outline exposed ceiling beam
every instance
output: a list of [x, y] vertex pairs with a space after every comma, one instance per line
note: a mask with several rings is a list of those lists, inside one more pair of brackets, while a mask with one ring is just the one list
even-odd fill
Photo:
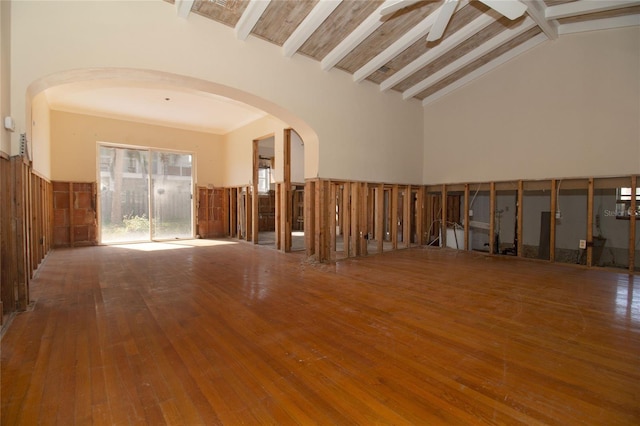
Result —
[[234, 29], [236, 37], [241, 40], [245, 40], [248, 36], [268, 6], [271, 0], [251, 0], [248, 4], [236, 25]]
[[623, 8], [634, 6], [640, 4], [640, 0], [579, 0], [574, 2], [561, 4], [553, 6], [547, 8], [545, 14], [547, 19], [559, 19], [574, 16], [587, 14]]
[[529, 16], [515, 28], [510, 28], [502, 32], [493, 38], [441, 69], [424, 80], [403, 92], [403, 99], [408, 99], [418, 94], [434, 84], [450, 75], [475, 61], [503, 44], [534, 27], [536, 23]]
[[330, 52], [322, 59], [321, 64], [322, 70], [327, 71], [336, 65], [363, 41], [385, 22], [379, 18], [382, 8], [391, 3], [394, 3], [398, 0], [387, 0], [382, 4], [371, 14], [353, 31], [346, 37]]
[[400, 70], [385, 80], [380, 85], [380, 90], [383, 91], [390, 89], [411, 75], [450, 51], [459, 45], [473, 35], [477, 33], [496, 20], [488, 14], [482, 14], [473, 21], [441, 42], [436, 46], [432, 48]]
[[436, 21], [430, 30], [427, 36], [427, 41], [435, 41], [440, 39], [443, 35], [445, 30], [448, 25], [457, 5], [457, 0], [445, 0], [441, 8], [439, 9]]
[[529, 15], [541, 29], [544, 33], [549, 39], [553, 40], [557, 39], [558, 35], [558, 29], [557, 31], [558, 24], [556, 20], [547, 20], [545, 14], [546, 6], [542, 0], [531, 0], [528, 4], [527, 12]]
[[187, 18], [191, 11], [192, 6], [195, 2], [195, 0], [176, 0], [175, 3], [177, 14], [179, 17], [183, 18]]
[[525, 13], [527, 9], [527, 5], [521, 1], [515, 0], [479, 0], [483, 3], [509, 19], [514, 20], [520, 17]]
[[423, 99], [422, 105], [425, 106], [437, 100], [498, 67], [513, 58], [538, 45], [547, 40], [546, 34], [541, 33], [528, 40], [511, 50], [487, 63], [461, 78], [457, 80], [453, 83]]
[[401, 9], [409, 7], [418, 2], [420, 0], [391, 0], [384, 5], [379, 11], [375, 11], [382, 16], [390, 15], [401, 10]]
[[[420, 39], [427, 35], [439, 14], [440, 8], [439, 8], [424, 19], [383, 51], [355, 72], [352, 79], [357, 82], [361, 82], [366, 78]], [[468, 4], [468, 0], [461, 0], [458, 7], [460, 9]]]
[[283, 44], [283, 54], [287, 57], [293, 56], [296, 52], [340, 4], [343, 0], [320, 0], [312, 10], [290, 36]]
[[620, 28], [635, 26], [640, 26], [640, 14], [633, 15], [629, 15], [609, 18], [600, 19], [589, 21], [570, 23], [560, 25], [558, 30], [559, 34], [568, 34], [580, 32], [600, 30]]

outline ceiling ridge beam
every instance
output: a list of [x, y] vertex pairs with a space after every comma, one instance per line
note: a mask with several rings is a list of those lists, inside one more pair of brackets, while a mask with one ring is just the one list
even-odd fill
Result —
[[449, 85], [423, 99], [422, 105], [426, 106], [435, 101], [465, 85], [487, 73], [517, 56], [548, 40], [544, 33], [540, 33], [534, 37], [522, 43], [509, 51], [487, 63]]
[[353, 31], [346, 37], [330, 52], [321, 60], [321, 69], [327, 71], [332, 68], [337, 64], [360, 44], [379, 27], [384, 23], [380, 16], [382, 8], [390, 4], [394, 4], [398, 0], [387, 0], [382, 4], [371, 14]]
[[192, 7], [195, 2], [195, 0], [176, 0], [175, 5], [178, 17], [186, 19], [189, 15], [191, 11]]
[[531, 0], [528, 5], [527, 13], [531, 17], [550, 40], [556, 40], [558, 36], [558, 22], [554, 19], [548, 20], [546, 17], [546, 11], [547, 7], [542, 0]]
[[558, 19], [580, 15], [593, 13], [629, 7], [640, 4], [640, 0], [579, 0], [577, 1], [548, 7], [545, 12], [546, 19]]
[[568, 34], [589, 31], [612, 29], [634, 26], [640, 26], [640, 14], [629, 15], [599, 19], [590, 21], [561, 24], [558, 29], [559, 34]]
[[282, 48], [284, 56], [289, 57], [293, 56], [297, 51], [322, 24], [340, 4], [343, 0], [320, 0], [307, 16], [284, 43]]
[[510, 28], [502, 32], [488, 41], [428, 77], [410, 88], [403, 92], [403, 99], [408, 99], [416, 95], [462, 68], [487, 54], [496, 48], [534, 27], [536, 23], [528, 17], [515, 28]]
[[383, 91], [390, 89], [413, 74], [450, 51], [495, 21], [495, 19], [488, 14], [483, 14], [432, 48], [388, 78], [383, 81], [380, 85], [380, 90]]
[[245, 40], [251, 32], [262, 15], [272, 0], [251, 0], [248, 4], [240, 18], [236, 24], [234, 31], [237, 39], [241, 40]]
[[[360, 82], [405, 50], [421, 38], [426, 37], [437, 17], [441, 7], [430, 14], [424, 19], [401, 37], [354, 73], [353, 78], [354, 82]], [[468, 4], [468, 0], [463, 0], [459, 2], [458, 9], [460, 9]]]

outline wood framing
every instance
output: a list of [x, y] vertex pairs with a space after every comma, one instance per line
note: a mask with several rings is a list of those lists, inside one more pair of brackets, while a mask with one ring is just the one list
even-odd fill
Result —
[[314, 241], [315, 245], [314, 254], [317, 261], [322, 262], [326, 262], [330, 260], [330, 236], [328, 228], [329, 224], [329, 214], [332, 214], [330, 207], [331, 204], [328, 199], [330, 194], [330, 181], [324, 180], [317, 180], [315, 183], [315, 224]]
[[464, 187], [464, 250], [470, 250], [469, 242], [470, 244], [469, 237], [469, 232], [470, 228], [469, 223], [470, 196], [470, 189], [469, 184], [465, 184]]
[[13, 197], [12, 180], [12, 170], [13, 168], [11, 160], [2, 156], [0, 159], [0, 212], [0, 258], [0, 300], [3, 303], [2, 322], [5, 323], [4, 317], [16, 311], [16, 303], [14, 287], [17, 280], [16, 274], [17, 272], [16, 268], [15, 235], [13, 231], [13, 225], [12, 202]]
[[595, 187], [593, 178], [589, 178], [588, 183], [587, 213], [587, 238], [586, 259], [586, 263], [587, 267], [593, 266], [593, 209], [594, 191]]
[[516, 215], [517, 225], [516, 233], [517, 239], [517, 244], [516, 249], [518, 257], [523, 257], [524, 239], [523, 231], [524, 229], [523, 211], [524, 191], [524, 184], [522, 180], [518, 180], [517, 199], [517, 217]]
[[219, 188], [197, 187], [198, 198], [197, 209], [197, 235], [203, 238], [215, 238], [229, 235], [228, 230], [228, 214], [226, 213], [228, 208], [228, 190]]
[[416, 234], [417, 238], [416, 243], [420, 246], [425, 244], [424, 218], [425, 200], [425, 194], [424, 187], [420, 186], [416, 188], [416, 221]]
[[222, 213], [223, 219], [223, 235], [230, 235], [229, 229], [230, 231], [230, 222], [231, 218], [229, 214], [232, 205], [230, 201], [230, 196], [231, 192], [228, 188], [224, 188], [222, 193], [223, 201], [223, 209]]
[[499, 247], [495, 247], [495, 227], [496, 205], [496, 186], [495, 182], [490, 182], [490, 200], [489, 231], [489, 253], [493, 255], [496, 253], [496, 250], [499, 250]]
[[409, 248], [411, 243], [411, 201], [412, 199], [411, 186], [409, 185], [403, 188], [403, 228], [403, 245], [405, 248]]
[[351, 203], [352, 199], [351, 190], [351, 186], [349, 182], [339, 184], [341, 197], [339, 197], [341, 204], [337, 209], [331, 209], [331, 215], [335, 211], [338, 216], [343, 243], [343, 255], [349, 258], [352, 254], [353, 247], [351, 243], [351, 231], [352, 233], [351, 224], [352, 220], [351, 213]]
[[228, 200], [228, 235], [231, 237], [237, 237], [237, 210], [237, 188], [227, 188]]
[[52, 184], [32, 170], [30, 162], [21, 156], [8, 158], [2, 154], [0, 161], [0, 231], [0, 324], [4, 324], [5, 316], [26, 309], [30, 301], [29, 289], [30, 281], [41, 263], [52, 247], [52, 192]]
[[441, 247], [447, 247], [447, 225], [448, 227], [447, 219], [448, 215], [447, 214], [447, 186], [443, 184], [441, 188], [441, 211], [440, 234], [440, 243]]
[[96, 184], [92, 182], [64, 182], [54, 181], [53, 186], [53, 204], [54, 212], [53, 247], [69, 247], [93, 245], [97, 244]]
[[637, 210], [637, 197], [636, 193], [637, 183], [637, 176], [633, 175], [631, 178], [631, 192], [629, 212], [629, 257], [629, 272], [632, 273], [635, 271], [635, 240], [636, 232]]
[[[251, 236], [250, 240], [255, 244], [258, 244], [259, 236], [259, 209], [258, 186], [259, 149], [259, 144], [260, 140], [258, 139], [253, 140], [253, 148], [252, 165], [253, 163], [252, 173], [251, 195], [251, 214], [250, 218], [251, 226], [251, 232], [246, 234]], [[249, 188], [246, 193], [249, 194]]]
[[316, 185], [317, 181], [313, 180], [308, 180], [305, 182], [304, 197], [304, 230], [306, 253], [306, 257], [313, 257], [316, 253], [316, 206]]
[[281, 186], [279, 201], [280, 210], [279, 221], [280, 225], [279, 229], [281, 242], [280, 246], [280, 250], [284, 252], [291, 252], [292, 239], [291, 235], [292, 231], [292, 216], [291, 212], [292, 206], [291, 175], [291, 158], [290, 154], [291, 148], [291, 129], [284, 129], [283, 150], [283, 182]]
[[368, 249], [369, 240], [374, 238], [375, 231], [376, 209], [376, 196], [375, 194], [377, 186], [376, 184], [366, 184], [367, 196], [366, 222], [368, 233], [365, 237], [366, 241], [365, 244], [367, 247], [367, 253]]
[[384, 197], [384, 184], [378, 184], [376, 188], [376, 210], [375, 231], [375, 235], [378, 253], [383, 253], [384, 249], [384, 222], [385, 218]]
[[354, 182], [349, 184], [351, 193], [351, 198], [350, 209], [345, 212], [351, 217], [350, 222], [351, 228], [349, 241], [351, 247], [350, 256], [356, 257], [361, 255], [359, 240], [360, 226], [360, 218], [359, 211], [361, 207], [360, 198], [360, 187], [358, 183]]
[[283, 249], [283, 241], [281, 229], [283, 220], [282, 219], [282, 215], [287, 213], [282, 211], [281, 201], [282, 197], [281, 193], [283, 188], [283, 184], [278, 182], [275, 186], [275, 221], [274, 225], [275, 239], [275, 248], [280, 251]]
[[360, 214], [360, 227], [358, 237], [360, 248], [360, 255], [365, 257], [368, 253], [368, 236], [370, 231], [368, 218], [370, 209], [369, 196], [368, 184], [364, 183], [360, 183], [360, 207], [361, 205]]
[[552, 178], [551, 182], [550, 219], [550, 228], [549, 261], [554, 262], [555, 260], [556, 224], [557, 198], [557, 180]]
[[[337, 237], [338, 237], [337, 232], [338, 222], [336, 214], [329, 214], [329, 223], [330, 245], [330, 259], [336, 259]], [[329, 208], [331, 212], [337, 212], [339, 207], [338, 204], [339, 204], [338, 197], [340, 190], [338, 183], [332, 183], [330, 187], [329, 204], [330, 204]]]
[[391, 224], [390, 229], [392, 248], [395, 251], [398, 247], [398, 193], [399, 189], [398, 185], [392, 185], [391, 189], [390, 198], [390, 210]]
[[245, 220], [246, 226], [246, 241], [254, 241], [253, 238], [254, 237], [253, 232], [253, 198], [254, 194], [252, 192], [252, 185], [244, 187], [245, 191], [244, 190], [245, 195], [246, 211], [245, 210], [246, 216]]

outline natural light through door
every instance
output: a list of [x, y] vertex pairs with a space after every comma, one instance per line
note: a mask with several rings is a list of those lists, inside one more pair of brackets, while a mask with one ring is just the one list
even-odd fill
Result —
[[152, 151], [151, 155], [152, 173], [152, 213], [151, 217], [153, 238], [158, 240], [192, 238], [193, 234], [192, 225], [192, 187], [192, 155]]
[[100, 176], [100, 220], [101, 242], [107, 244], [114, 243], [193, 238], [193, 202], [192, 198], [193, 178], [193, 158], [192, 154], [141, 149], [137, 149], [100, 145], [99, 150]]

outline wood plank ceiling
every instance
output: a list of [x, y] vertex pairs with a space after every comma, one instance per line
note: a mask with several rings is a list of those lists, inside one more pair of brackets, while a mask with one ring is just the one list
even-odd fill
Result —
[[420, 1], [385, 17], [379, 10], [401, 0], [167, 0], [176, 4], [179, 17], [194, 13], [234, 28], [237, 38], [244, 39], [250, 35], [281, 46], [286, 57], [300, 53], [316, 60], [325, 72], [335, 67], [352, 75], [355, 83], [367, 80], [379, 85], [381, 91], [390, 90], [401, 92], [404, 99], [418, 99], [425, 105], [441, 97], [538, 44], [570, 33], [640, 25], [640, 0], [520, 0], [527, 5], [526, 14], [512, 21], [477, 0], [459, 0], [453, 15], [440, 39], [429, 43], [426, 38], [444, 1]]

